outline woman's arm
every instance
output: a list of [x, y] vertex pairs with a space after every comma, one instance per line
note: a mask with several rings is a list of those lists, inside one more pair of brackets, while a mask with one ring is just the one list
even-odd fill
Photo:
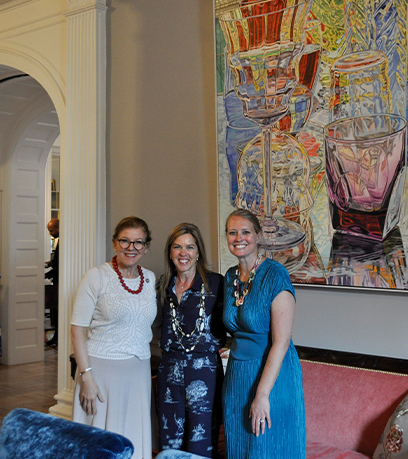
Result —
[[156, 291], [157, 313], [156, 317], [152, 325], [152, 331], [154, 338], [158, 341], [160, 341], [163, 316], [162, 312], [163, 306], [162, 292], [162, 288], [163, 275], [161, 275], [157, 281], [155, 287]]
[[158, 341], [160, 341], [161, 336], [162, 320], [162, 305], [159, 299], [157, 301], [157, 314], [155, 319], [152, 325], [152, 331], [154, 338]]
[[[88, 371], [81, 376], [78, 376], [78, 382], [80, 385], [80, 391], [79, 398], [82, 409], [89, 415], [95, 415], [97, 411], [96, 406], [96, 399], [98, 398], [100, 402], [105, 402], [98, 386], [93, 377], [92, 371]], [[90, 367], [89, 358], [86, 343], [86, 335], [87, 327], [71, 325], [71, 338], [73, 343], [74, 353], [77, 364], [78, 371], [80, 372]]]
[[211, 321], [210, 328], [211, 332], [214, 336], [219, 342], [219, 347], [221, 348], [225, 345], [226, 341], [226, 328], [223, 321], [223, 311], [224, 289], [224, 280], [223, 276], [217, 274], [215, 278], [214, 287], [211, 285], [211, 289], [216, 296], [213, 308], [211, 314]]
[[[252, 418], [252, 430], [255, 435], [264, 434], [265, 430], [265, 421], [270, 429], [271, 425], [269, 395], [277, 378], [283, 361], [289, 346], [292, 334], [292, 329], [294, 317], [295, 301], [292, 294], [288, 291], [282, 291], [277, 295], [272, 304], [271, 311], [272, 345], [267, 358], [257, 390], [255, 398], [251, 405], [250, 414], [250, 418]], [[260, 420], [265, 420], [261, 424]]]

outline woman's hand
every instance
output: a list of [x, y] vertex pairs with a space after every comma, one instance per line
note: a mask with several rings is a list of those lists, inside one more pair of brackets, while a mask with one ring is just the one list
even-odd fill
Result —
[[258, 437], [260, 433], [263, 434], [265, 433], [265, 425], [267, 422], [268, 428], [271, 428], [270, 409], [269, 397], [266, 395], [257, 395], [252, 403], [250, 410], [250, 416], [249, 416], [252, 420], [252, 432]]
[[87, 415], [94, 415], [97, 413], [96, 402], [98, 398], [103, 404], [104, 400], [98, 385], [95, 381], [91, 372], [87, 372], [89, 373], [85, 373], [81, 376], [80, 387], [80, 391], [79, 398], [81, 407], [85, 411]]
[[[79, 397], [80, 405], [87, 415], [95, 415], [97, 411], [96, 404], [98, 398], [100, 402], [104, 402], [101, 392], [93, 376], [92, 371], [87, 371], [82, 374], [77, 376], [77, 383], [80, 384], [80, 392]], [[86, 343], [86, 335], [87, 327], [71, 325], [71, 334], [75, 357], [77, 364], [77, 372], [87, 369], [91, 366], [90, 363]]]

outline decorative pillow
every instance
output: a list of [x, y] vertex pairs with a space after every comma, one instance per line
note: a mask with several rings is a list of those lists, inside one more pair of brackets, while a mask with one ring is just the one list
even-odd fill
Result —
[[383, 433], [381, 436], [379, 444], [374, 452], [373, 459], [408, 459], [408, 394], [397, 408], [388, 421]]

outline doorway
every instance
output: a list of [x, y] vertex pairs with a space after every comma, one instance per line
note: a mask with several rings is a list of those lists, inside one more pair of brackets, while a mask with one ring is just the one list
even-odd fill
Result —
[[0, 104], [2, 108], [0, 115], [0, 160], [1, 206], [2, 212], [1, 225], [1, 306], [0, 318], [2, 349], [1, 363], [8, 365], [40, 361], [44, 359], [44, 251], [46, 224], [45, 192], [46, 188], [46, 165], [49, 152], [60, 132], [59, 120], [53, 102], [43, 87], [32, 77], [16, 69], [0, 65]]
[[59, 231], [60, 207], [60, 137], [58, 137], [52, 147], [48, 157], [45, 174], [46, 178], [46, 192], [45, 201], [47, 229], [45, 239], [45, 299], [44, 303], [45, 311], [44, 334], [44, 340], [47, 346], [55, 350], [58, 350], [58, 318], [59, 262]]

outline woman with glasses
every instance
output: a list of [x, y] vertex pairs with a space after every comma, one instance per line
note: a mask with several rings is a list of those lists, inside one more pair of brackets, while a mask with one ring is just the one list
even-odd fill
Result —
[[173, 449], [186, 451], [205, 457], [216, 457], [219, 427], [221, 419], [221, 398], [223, 374], [222, 365], [218, 350], [224, 345], [226, 335], [222, 320], [223, 277], [208, 270], [204, 243], [198, 227], [189, 223], [182, 223], [174, 228], [168, 237], [165, 248], [165, 271], [159, 283], [159, 312], [158, 317], [161, 322], [161, 334], [160, 343], [162, 354], [158, 377], [158, 398], [160, 449]]
[[151, 423], [151, 402], [150, 342], [152, 338], [151, 326], [157, 313], [154, 273], [140, 266], [140, 261], [147, 252], [151, 241], [150, 231], [146, 223], [139, 218], [131, 216], [121, 220], [116, 227], [112, 240], [116, 254], [109, 263], [105, 263], [88, 271], [82, 279], [76, 295], [71, 325], [71, 333], [77, 366], [76, 383], [73, 410], [73, 420], [121, 434], [130, 439], [135, 447], [134, 458], [152, 458]]

